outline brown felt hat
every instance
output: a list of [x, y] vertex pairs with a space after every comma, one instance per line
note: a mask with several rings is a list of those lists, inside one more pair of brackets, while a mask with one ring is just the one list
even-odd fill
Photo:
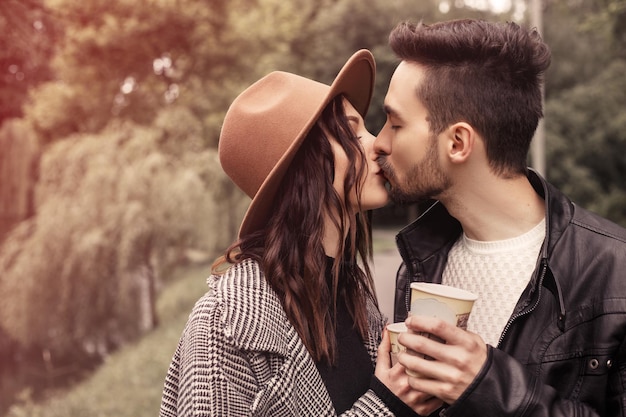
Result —
[[330, 86], [293, 74], [279, 71], [270, 73], [242, 92], [231, 105], [224, 119], [219, 142], [219, 157], [223, 169], [236, 185], [253, 199], [240, 226], [239, 236], [243, 237], [264, 227], [268, 219], [279, 186], [295, 154], [306, 136], [329, 102], [338, 95], [343, 94], [364, 118], [367, 112], [373, 91], [375, 75], [375, 61], [369, 50], [359, 50], [348, 60]]

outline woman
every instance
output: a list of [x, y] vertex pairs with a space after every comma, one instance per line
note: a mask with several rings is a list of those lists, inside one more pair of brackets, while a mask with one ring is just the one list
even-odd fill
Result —
[[[376, 65], [370, 52], [362, 49], [350, 58], [331, 86], [284, 72], [273, 72], [248, 88], [233, 102], [225, 118], [218, 149], [223, 170], [253, 199], [240, 227], [239, 238], [214, 265], [208, 292], [195, 306], [175, 354], [166, 379], [160, 416], [284, 416], [357, 415], [398, 415], [412, 412], [374, 374], [374, 365], [385, 322], [378, 309], [367, 261], [371, 256], [370, 228], [366, 211], [385, 205], [389, 198], [372, 149], [374, 137], [365, 129], [363, 118], [371, 100]], [[398, 381], [405, 374], [394, 371]], [[356, 264], [360, 257], [363, 270]]]

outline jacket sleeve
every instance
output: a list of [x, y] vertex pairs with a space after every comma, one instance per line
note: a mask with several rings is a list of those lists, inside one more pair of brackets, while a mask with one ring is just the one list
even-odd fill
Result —
[[589, 406], [583, 403], [561, 398], [555, 389], [543, 383], [529, 372], [522, 364], [501, 350], [488, 346], [488, 358], [483, 368], [475, 380], [460, 398], [440, 415], [448, 417], [493, 416], [507, 417], [509, 416], [522, 417], [599, 417], [598, 413]]

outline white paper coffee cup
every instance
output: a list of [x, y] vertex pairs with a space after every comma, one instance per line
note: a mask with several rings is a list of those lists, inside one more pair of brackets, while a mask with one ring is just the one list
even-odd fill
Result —
[[391, 324], [387, 325], [387, 329], [389, 333], [391, 344], [390, 357], [392, 366], [394, 366], [398, 361], [397, 357], [399, 353], [404, 351], [407, 349], [399, 343], [398, 338], [399, 334], [402, 333], [407, 332], [407, 328], [404, 322], [398, 322]]
[[[466, 330], [470, 314], [474, 303], [479, 296], [471, 292], [454, 287], [441, 284], [419, 282], [415, 282], [410, 284], [411, 290], [411, 301], [409, 315], [419, 315], [435, 317]], [[425, 336], [443, 343], [444, 341], [428, 333], [421, 333]], [[420, 376], [416, 373], [407, 369], [407, 374], [414, 376]], [[420, 354], [408, 349], [407, 352], [416, 355]], [[421, 355], [426, 359], [433, 359], [425, 355]]]
[[411, 290], [411, 302], [409, 315], [425, 315], [439, 318], [466, 330], [469, 317], [474, 303], [478, 296], [471, 292], [454, 287], [441, 284], [419, 282], [415, 282], [410, 284]]

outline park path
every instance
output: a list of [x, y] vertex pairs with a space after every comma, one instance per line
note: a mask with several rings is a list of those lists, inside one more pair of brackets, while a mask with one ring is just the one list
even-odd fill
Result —
[[395, 236], [398, 230], [382, 229], [373, 229], [373, 238], [375, 242], [372, 270], [378, 299], [381, 312], [387, 317], [390, 323], [393, 321], [393, 303], [395, 288], [395, 281], [396, 273], [401, 262], [401, 258], [395, 245]]

